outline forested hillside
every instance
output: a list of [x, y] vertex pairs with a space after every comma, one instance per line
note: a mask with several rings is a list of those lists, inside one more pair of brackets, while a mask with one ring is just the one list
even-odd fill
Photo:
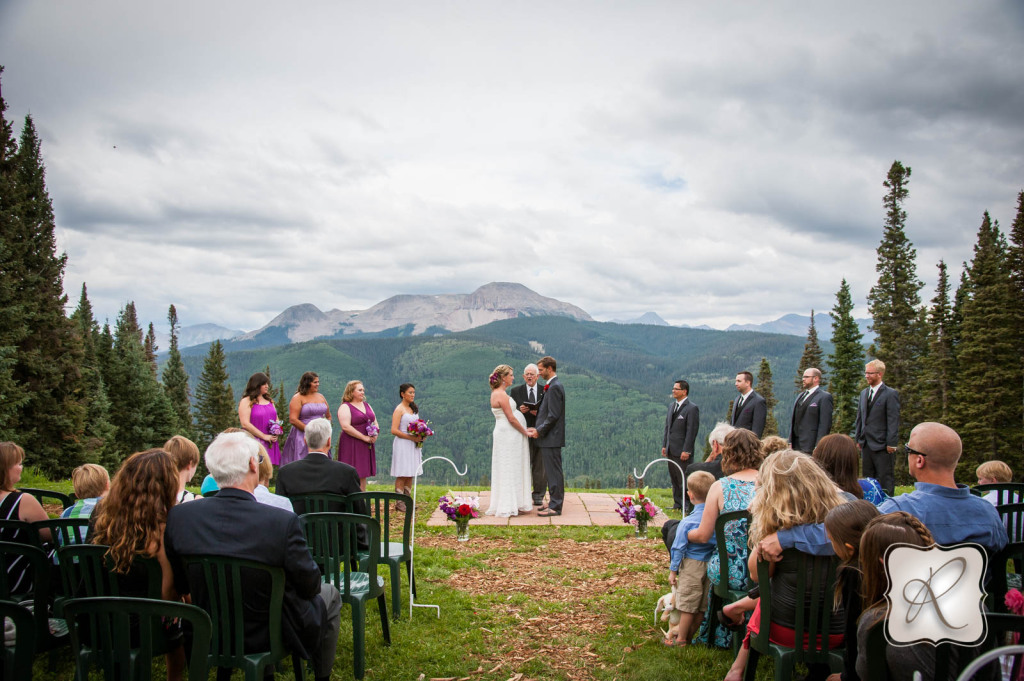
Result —
[[[490, 469], [490, 433], [494, 424], [487, 402], [487, 376], [498, 363], [511, 364], [520, 376], [524, 365], [547, 353], [559, 360], [559, 375], [567, 389], [567, 445], [563, 455], [569, 486], [622, 486], [633, 467], [641, 468], [660, 454], [661, 436], [672, 381], [682, 377], [691, 383], [691, 399], [701, 408], [700, 453], [714, 422], [726, 416], [729, 402], [735, 396], [734, 375], [742, 369], [756, 371], [762, 357], [768, 357], [775, 372], [779, 422], [788, 430], [788, 409], [794, 396], [791, 378], [796, 372], [804, 341], [798, 337], [747, 332], [729, 332], [592, 322], [550, 317], [500, 321], [465, 332], [437, 337], [382, 338], [318, 341], [227, 354], [226, 363], [235, 395], [240, 395], [249, 374], [269, 366], [274, 386], [283, 381], [287, 401], [304, 371], [314, 370], [321, 376], [321, 389], [335, 413], [346, 381], [360, 378], [384, 431], [388, 429], [400, 382], [414, 382], [423, 417], [429, 419], [438, 434], [426, 443], [423, 456], [443, 455], [468, 468], [467, 482], [486, 484]], [[444, 462], [428, 464], [423, 477], [433, 482], [454, 484], [456, 477]], [[390, 467], [390, 437], [381, 437], [378, 449], [378, 469], [385, 477]], [[202, 369], [201, 357], [184, 358], [194, 386]], [[649, 483], [665, 487], [669, 482], [664, 466], [648, 476]]]

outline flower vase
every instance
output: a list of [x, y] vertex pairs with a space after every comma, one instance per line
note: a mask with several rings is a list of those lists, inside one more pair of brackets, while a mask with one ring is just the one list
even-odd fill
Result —
[[648, 538], [647, 534], [648, 520], [643, 520], [637, 519], [636, 530], [635, 535], [637, 539], [643, 540]]
[[457, 540], [461, 542], [465, 542], [469, 540], [469, 517], [460, 517], [455, 520], [457, 531]]

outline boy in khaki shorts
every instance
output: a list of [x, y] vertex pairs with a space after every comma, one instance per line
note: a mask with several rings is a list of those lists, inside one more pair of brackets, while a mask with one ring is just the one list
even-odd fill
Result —
[[673, 589], [675, 609], [681, 614], [675, 639], [669, 638], [663, 641], [666, 646], [686, 646], [699, 629], [706, 606], [709, 581], [706, 571], [708, 562], [716, 547], [714, 535], [707, 543], [688, 542], [687, 532], [699, 526], [708, 492], [715, 479], [711, 473], [697, 470], [686, 479], [687, 494], [694, 508], [680, 523], [670, 552], [671, 556], [669, 581]]

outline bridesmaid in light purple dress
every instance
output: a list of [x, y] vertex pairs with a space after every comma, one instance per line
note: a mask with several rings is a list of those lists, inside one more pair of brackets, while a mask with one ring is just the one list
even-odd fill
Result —
[[[289, 421], [292, 427], [287, 438], [281, 454], [281, 466], [305, 458], [308, 452], [304, 437], [305, 425], [317, 418], [331, 418], [328, 403], [324, 397], [319, 391], [319, 376], [313, 372], [307, 372], [302, 375], [296, 394], [291, 399], [289, 405]], [[329, 449], [327, 455], [332, 454]]]
[[238, 407], [239, 422], [244, 430], [261, 441], [268, 454], [273, 465], [280, 465], [281, 454], [278, 442], [278, 436], [270, 432], [270, 422], [277, 419], [277, 412], [270, 396], [270, 387], [269, 376], [259, 371], [250, 377]]

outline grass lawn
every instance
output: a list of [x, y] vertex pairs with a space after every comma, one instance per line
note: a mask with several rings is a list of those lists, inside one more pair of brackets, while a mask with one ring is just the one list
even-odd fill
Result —
[[[601, 527], [495, 527], [470, 524], [471, 541], [456, 542], [454, 525], [428, 528], [425, 524], [446, 488], [422, 485], [418, 489], [416, 544], [417, 603], [438, 605], [442, 610], [416, 608], [410, 619], [407, 583], [403, 588], [403, 609], [397, 622], [392, 622], [392, 646], [384, 647], [376, 606], [368, 610], [366, 679], [499, 681], [556, 680], [584, 681], [617, 679], [642, 681], [682, 678], [697, 681], [723, 679], [732, 661], [731, 653], [697, 645], [682, 649], [664, 647], [652, 614], [657, 598], [670, 590], [667, 579], [668, 555], [655, 528], [647, 541], [636, 540], [627, 526]], [[343, 607], [340, 639], [333, 679], [352, 679], [352, 634], [350, 610]], [[49, 673], [46, 655], [37, 658], [35, 679], [70, 679], [74, 671], [69, 650], [58, 651], [56, 673]], [[51, 483], [27, 471], [20, 485], [70, 492], [70, 482]], [[650, 490], [658, 506], [671, 506], [670, 490]], [[771, 679], [770, 663], [762, 661], [758, 678]], [[290, 668], [276, 678], [292, 679]], [[371, 489], [388, 489], [387, 485], [371, 485]], [[380, 574], [389, 579], [386, 567]]]

